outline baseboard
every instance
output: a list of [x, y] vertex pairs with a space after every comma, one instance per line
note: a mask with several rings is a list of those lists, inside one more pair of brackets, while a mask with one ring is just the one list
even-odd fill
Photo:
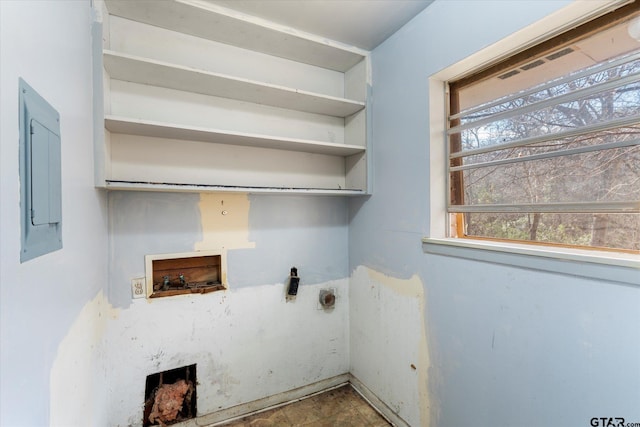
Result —
[[295, 402], [311, 395], [326, 391], [326, 390], [349, 383], [350, 374], [346, 373], [337, 376], [291, 390], [219, 411], [209, 414], [197, 417], [193, 423], [188, 422], [177, 424], [175, 426], [186, 427], [211, 427], [238, 418]]
[[359, 380], [351, 374], [348, 374], [350, 384], [365, 400], [391, 423], [394, 427], [410, 427], [410, 425], [400, 417], [387, 405]]
[[246, 416], [283, 406], [349, 383], [365, 400], [395, 427], [410, 427], [410, 425], [400, 417], [359, 380], [350, 373], [346, 373], [331, 378], [291, 390], [243, 404], [211, 413], [183, 422], [173, 425], [177, 427], [213, 427]]

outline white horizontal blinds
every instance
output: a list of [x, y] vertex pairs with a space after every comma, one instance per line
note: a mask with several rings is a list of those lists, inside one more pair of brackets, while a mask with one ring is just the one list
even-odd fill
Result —
[[[638, 49], [540, 85], [452, 114], [448, 132], [451, 138], [449, 170], [453, 181], [463, 181], [464, 197], [453, 198], [449, 212], [640, 212], [640, 43]], [[482, 82], [491, 90], [491, 84], [499, 85], [501, 80], [493, 78], [493, 82]]]
[[561, 203], [512, 204], [475, 205], [471, 206], [467, 205], [457, 206], [452, 211], [461, 213], [472, 212], [497, 213], [495, 212], [516, 213], [520, 212], [541, 213], [632, 213], [640, 211], [640, 201], [622, 201], [597, 204], [587, 202]]
[[533, 146], [538, 143], [542, 143], [554, 140], [567, 138], [584, 135], [593, 134], [602, 131], [625, 127], [634, 127], [638, 122], [637, 117], [633, 116], [619, 119], [613, 119], [607, 122], [584, 126], [577, 128], [571, 128], [554, 133], [543, 134], [509, 142], [501, 142], [499, 148], [491, 145], [483, 147], [467, 149], [462, 150], [451, 153], [450, 158], [456, 158], [469, 157], [474, 155], [496, 151], [502, 149], [506, 149], [528, 145]]
[[[502, 103], [490, 109], [485, 109], [474, 114], [467, 114], [462, 116], [463, 124], [449, 129], [449, 133], [458, 133], [466, 129], [478, 128], [485, 124], [489, 124], [546, 109], [552, 109], [562, 105], [570, 105], [585, 99], [592, 99], [594, 95], [602, 94], [612, 90], [623, 91], [637, 90], [637, 83], [640, 79], [640, 73], [636, 72], [629, 75], [620, 75], [624, 70], [611, 69], [604, 72], [615, 76], [609, 79], [605, 77], [592, 75], [585, 77], [584, 82], [573, 80], [562, 85], [541, 88], [532, 94]], [[638, 65], [636, 61], [631, 65]]]

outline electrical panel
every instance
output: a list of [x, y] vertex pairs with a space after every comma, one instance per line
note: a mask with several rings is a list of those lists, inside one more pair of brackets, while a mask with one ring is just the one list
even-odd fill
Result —
[[20, 170], [21, 192], [21, 249], [20, 258], [23, 262], [62, 248], [61, 162], [60, 116], [56, 110], [21, 78], [19, 82]]

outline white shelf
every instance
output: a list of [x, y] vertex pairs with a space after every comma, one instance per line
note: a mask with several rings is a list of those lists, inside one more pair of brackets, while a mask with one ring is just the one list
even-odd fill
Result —
[[364, 152], [366, 148], [358, 146], [307, 140], [300, 139], [275, 137], [253, 134], [171, 124], [152, 121], [110, 116], [106, 116], [105, 121], [105, 128], [113, 133], [190, 141], [208, 142], [224, 144], [267, 148], [339, 156], [344, 157]]
[[365, 58], [366, 52], [312, 35], [303, 33], [249, 16], [200, 0], [167, 0], [163, 1], [151, 0], [106, 0], [107, 8], [110, 14], [179, 32], [267, 54], [338, 71], [345, 72]]
[[182, 192], [230, 192], [253, 193], [268, 193], [305, 195], [350, 196], [359, 196], [367, 194], [362, 190], [309, 188], [288, 188], [225, 186], [207, 185], [181, 184], [142, 182], [135, 182], [108, 180], [105, 187], [109, 190], [132, 191]]
[[232, 11], [202, 0], [106, 0], [97, 3], [101, 9], [96, 15], [103, 17], [93, 47], [96, 65], [104, 69], [101, 93], [96, 92], [96, 98], [103, 101], [104, 136], [95, 140], [96, 185], [109, 190], [179, 192], [224, 192], [356, 196], [369, 194], [367, 138], [367, 97], [369, 93], [369, 52]]
[[196, 69], [111, 51], [104, 50], [104, 65], [111, 78], [131, 82], [157, 86], [184, 91], [233, 99], [294, 110], [340, 117], [347, 117], [365, 108], [365, 103], [298, 90]]

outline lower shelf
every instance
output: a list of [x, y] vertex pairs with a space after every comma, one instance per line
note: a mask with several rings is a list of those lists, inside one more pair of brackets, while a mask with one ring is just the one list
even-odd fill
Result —
[[285, 188], [263, 187], [223, 186], [166, 183], [138, 182], [107, 180], [104, 187], [108, 190], [131, 191], [183, 192], [237, 192], [255, 194], [284, 194], [319, 195], [360, 196], [369, 194], [364, 190], [341, 189], [305, 188]]

